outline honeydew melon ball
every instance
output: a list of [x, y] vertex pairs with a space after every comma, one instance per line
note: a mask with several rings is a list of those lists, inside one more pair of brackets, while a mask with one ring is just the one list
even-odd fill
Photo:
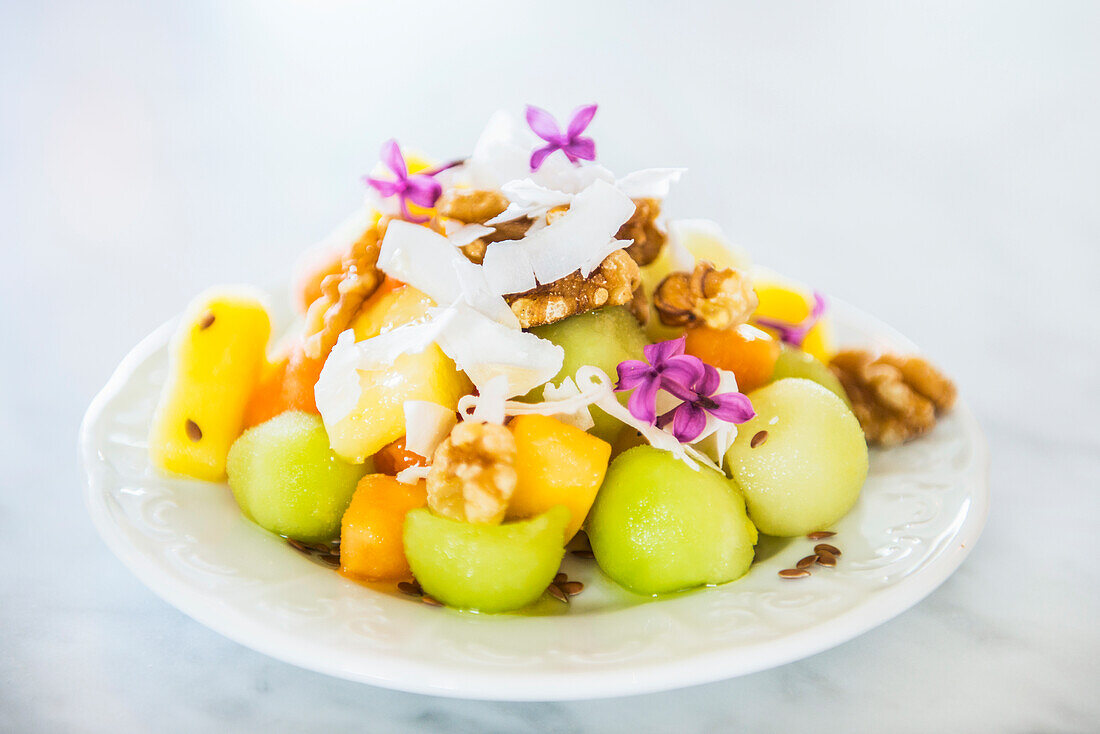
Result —
[[747, 516], [744, 500], [734, 484], [717, 472], [706, 467], [692, 468], [668, 452], [645, 445], [627, 450], [612, 462], [588, 519], [587, 530], [597, 562], [606, 574], [621, 585], [637, 593], [650, 595], [733, 581], [747, 572], [753, 560], [757, 531]]
[[784, 344], [773, 370], [772, 381], [789, 378], [802, 378], [811, 380], [818, 383], [838, 396], [850, 407], [850, 402], [845, 390], [836, 375], [823, 363], [812, 355], [800, 349]]
[[235, 498], [245, 515], [262, 527], [277, 534], [307, 542], [326, 542], [339, 536], [342, 516], [350, 502], [358, 481], [371, 467], [351, 464], [338, 457], [331, 449], [321, 418], [316, 415], [293, 411], [281, 414], [244, 432], [230, 448], [227, 463], [228, 482]]
[[517, 610], [537, 600], [551, 583], [559, 568], [564, 552], [564, 531], [570, 519], [569, 509], [558, 505], [529, 520], [496, 525], [474, 524], [436, 516], [426, 509], [411, 510], [406, 516], [403, 539], [406, 558], [416, 579], [427, 594], [451, 607], [493, 613]]
[[[844, 516], [856, 502], [868, 472], [868, 453], [863, 431], [848, 406], [835, 394], [816, 382], [799, 378], [786, 378], [752, 392], [749, 396], [757, 415], [738, 427], [737, 438], [725, 456], [727, 468], [744, 494], [750, 517], [761, 533], [776, 536], [793, 537], [828, 528]], [[757, 438], [757, 448], [752, 447], [754, 437], [765, 431], [766, 437]]]
[[[649, 342], [641, 325], [625, 305], [598, 309], [575, 315], [554, 323], [533, 328], [529, 331], [562, 347], [564, 351], [563, 367], [550, 382], [558, 386], [566, 377], [574, 377], [581, 366], [597, 366], [613, 380], [617, 379], [617, 365], [623, 360], [640, 360], [644, 358], [643, 349]], [[595, 425], [589, 432], [606, 441], [613, 442], [623, 427], [621, 422], [596, 407], [591, 407], [591, 414]], [[630, 393], [620, 393], [619, 397], [624, 406]]]

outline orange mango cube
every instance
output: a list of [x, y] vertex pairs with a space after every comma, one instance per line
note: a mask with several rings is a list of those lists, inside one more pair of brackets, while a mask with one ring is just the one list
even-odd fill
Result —
[[506, 519], [528, 518], [545, 512], [556, 505], [563, 505], [570, 511], [571, 517], [565, 532], [565, 542], [569, 541], [581, 527], [603, 481], [610, 458], [612, 445], [588, 433], [551, 417], [536, 414], [516, 416], [508, 425], [516, 440], [518, 481], [506, 513]]
[[403, 531], [406, 512], [427, 505], [425, 481], [405, 485], [389, 475], [369, 474], [360, 479], [350, 504], [342, 517], [340, 554], [342, 574], [350, 578], [371, 581], [409, 579], [412, 575], [403, 547]]

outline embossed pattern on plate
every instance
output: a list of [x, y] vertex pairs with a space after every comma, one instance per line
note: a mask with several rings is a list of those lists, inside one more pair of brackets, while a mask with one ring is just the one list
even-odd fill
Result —
[[[812, 550], [812, 540], [764, 541], [751, 574], [734, 583], [657, 600], [638, 598], [608, 582], [593, 562], [566, 556], [565, 571], [586, 586], [568, 607], [553, 601], [547, 615], [477, 615], [424, 606], [406, 597], [359, 586], [310, 561], [242, 517], [225, 485], [162, 477], [149, 466], [145, 436], [167, 367], [167, 344], [175, 323], [168, 323], [135, 348], [90, 407], [80, 437], [87, 507], [100, 533], [114, 553], [152, 590], [193, 618], [232, 639], [271, 656], [313, 670], [396, 689], [458, 697], [523, 700], [559, 700], [642, 693], [722, 679], [772, 667], [833, 647], [899, 614], [929, 593], [956, 569], [979, 536], [988, 509], [987, 456], [980, 428], [963, 402], [928, 436], [905, 447], [872, 452], [870, 476], [857, 506], [836, 528], [843, 556], [836, 569], [815, 568], [812, 577], [787, 582], [776, 575]], [[845, 304], [834, 302], [834, 317], [841, 342], [914, 350], [913, 345], [888, 327]]]

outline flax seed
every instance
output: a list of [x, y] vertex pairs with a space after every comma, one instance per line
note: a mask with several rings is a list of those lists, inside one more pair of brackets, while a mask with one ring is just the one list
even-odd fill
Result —
[[805, 577], [810, 575], [810, 572], [804, 569], [792, 568], [779, 571], [778, 574], [781, 578], [788, 579], [793, 579]]
[[768, 431], [762, 429], [753, 436], [750, 442], [750, 447], [754, 449], [764, 444], [768, 438]]
[[560, 588], [569, 596], [574, 596], [578, 594], [583, 590], [584, 586], [582, 582], [574, 581], [567, 581], [560, 584]]
[[398, 590], [405, 594], [412, 596], [421, 596], [423, 592], [420, 586], [417, 582], [408, 582], [402, 581], [397, 584]]
[[195, 421], [188, 419], [185, 425], [186, 436], [193, 442], [199, 442], [202, 438], [203, 434], [201, 429]]
[[824, 552], [832, 555], [838, 557], [842, 555], [841, 551], [833, 545], [823, 543], [815, 546], [814, 549], [815, 553], [820, 554]]
[[819, 540], [828, 538], [832, 537], [836, 535], [836, 533], [832, 531], [817, 531], [809, 533], [806, 537], [809, 539], [814, 540]]
[[796, 569], [806, 569], [812, 566], [817, 559], [817, 555], [809, 555], [799, 560], [796, 564]]

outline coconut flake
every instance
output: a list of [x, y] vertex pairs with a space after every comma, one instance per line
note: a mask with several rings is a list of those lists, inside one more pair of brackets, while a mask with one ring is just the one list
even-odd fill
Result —
[[469, 244], [481, 237], [494, 233], [496, 229], [483, 225], [474, 223], [470, 224], [461, 223], [456, 220], [444, 219], [444, 227], [448, 241], [455, 247], [461, 247]]
[[454, 410], [430, 401], [408, 400], [403, 405], [406, 432], [405, 437], [405, 449], [422, 457], [430, 459], [436, 448], [447, 436], [458, 421]]
[[351, 413], [358, 404], [361, 392], [356, 365], [358, 360], [354, 332], [349, 329], [339, 335], [338, 339], [326, 360], [314, 389], [316, 405], [324, 420], [326, 427], [331, 427]]
[[627, 196], [633, 199], [646, 198], [655, 198], [662, 199], [668, 196], [671, 184], [678, 182], [686, 168], [650, 168], [631, 173], [616, 181], [616, 186]]
[[614, 239], [615, 235], [636, 209], [634, 203], [611, 184], [599, 179], [574, 198], [570, 209], [547, 226], [518, 240], [488, 244], [483, 265], [489, 285], [502, 293], [517, 293], [529, 290], [537, 283], [551, 283], [579, 270], [585, 278], [611, 253], [629, 245], [630, 241]]
[[510, 203], [504, 212], [488, 221], [486, 225], [494, 225], [510, 221], [521, 217], [542, 218], [550, 209], [571, 203], [574, 195], [542, 186], [527, 178], [522, 180], [512, 181], [502, 185], [501, 192], [508, 198]]
[[518, 320], [501, 296], [502, 292], [490, 287], [483, 269], [467, 259], [452, 241], [428, 228], [398, 220], [390, 221], [380, 248], [378, 263], [383, 272], [422, 291], [440, 305], [463, 301], [488, 317], [510, 328], [519, 329]]
[[504, 397], [521, 395], [546, 382], [560, 371], [565, 354], [561, 347], [527, 332], [509, 328], [489, 318], [463, 303], [459, 302], [446, 309], [433, 309], [428, 312], [433, 324], [440, 326], [437, 342], [441, 348], [471, 380], [480, 389], [488, 389], [491, 379], [503, 375], [508, 379]]
[[450, 303], [461, 298], [462, 294], [451, 263], [457, 251], [456, 247], [444, 237], [426, 227], [399, 220], [394, 220], [388, 223], [379, 251], [378, 267], [387, 274], [422, 291], [438, 303]]

